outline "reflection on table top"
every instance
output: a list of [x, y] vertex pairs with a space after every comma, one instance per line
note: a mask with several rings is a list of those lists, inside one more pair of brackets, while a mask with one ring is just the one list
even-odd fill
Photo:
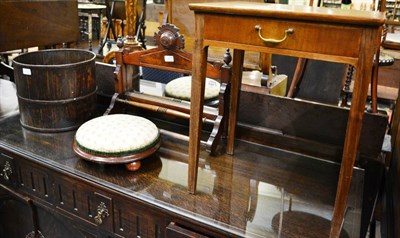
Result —
[[[284, 237], [328, 237], [339, 169], [339, 165], [297, 154], [238, 141], [234, 157], [221, 153], [212, 157], [203, 150], [200, 156], [198, 184], [198, 191], [196, 195], [190, 195], [187, 191], [187, 143], [164, 136], [160, 150], [154, 156], [143, 160], [141, 170], [131, 173], [122, 165], [100, 165], [79, 159], [72, 150], [72, 141], [75, 131], [51, 134], [39, 133], [23, 129], [20, 125], [18, 116], [13, 116], [2, 122], [0, 128], [0, 146], [10, 148], [24, 154], [29, 159], [84, 178], [145, 202], [232, 233], [240, 236], [253, 237], [274, 237], [280, 234]], [[356, 169], [354, 174], [349, 206], [344, 225], [343, 237], [357, 237], [359, 230], [361, 199], [363, 180], [363, 171]]]

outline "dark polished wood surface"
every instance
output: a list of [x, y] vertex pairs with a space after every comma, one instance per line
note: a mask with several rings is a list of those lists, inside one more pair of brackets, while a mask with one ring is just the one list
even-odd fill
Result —
[[[18, 115], [1, 121], [0, 132], [0, 150], [10, 151], [27, 161], [89, 182], [113, 191], [132, 200], [138, 200], [169, 213], [198, 222], [211, 229], [219, 231], [230, 236], [249, 237], [277, 237], [279, 232], [284, 237], [328, 237], [338, 176], [340, 168], [338, 164], [324, 161], [285, 151], [238, 141], [235, 156], [230, 156], [220, 152], [217, 156], [210, 156], [203, 149], [200, 155], [198, 187], [198, 194], [192, 195], [187, 192], [188, 149], [187, 143], [163, 136], [160, 149], [155, 155], [143, 160], [141, 169], [136, 172], [128, 172], [123, 165], [101, 165], [79, 159], [72, 149], [73, 137], [76, 131], [49, 134], [30, 131], [21, 127]], [[349, 207], [344, 224], [343, 237], [358, 237], [362, 198], [363, 170], [355, 169], [349, 201]], [[283, 220], [280, 224], [279, 214], [283, 214]]]
[[57, 44], [74, 42], [78, 40], [79, 36], [79, 24], [77, 0], [13, 0], [2, 0], [0, 3], [0, 51], [4, 51], [38, 46], [43, 47]]

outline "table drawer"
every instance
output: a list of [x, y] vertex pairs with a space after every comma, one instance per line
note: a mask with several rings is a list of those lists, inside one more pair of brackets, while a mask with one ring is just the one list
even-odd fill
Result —
[[[295, 51], [301, 51], [304, 53], [312, 53], [352, 57], [358, 57], [361, 38], [363, 31], [362, 29], [349, 26], [339, 25], [334, 25], [321, 23], [286, 21], [274, 19], [240, 16], [236, 17], [233, 22], [231, 16], [224, 16], [206, 15], [204, 21], [204, 37], [207, 41], [213, 41], [214, 46], [216, 41], [223, 42], [222, 46], [240, 48], [240, 44], [246, 45], [246, 50], [252, 45], [258, 47], [265, 47]], [[267, 43], [260, 38], [259, 32], [263, 38], [282, 40], [285, 35], [285, 30], [292, 29], [293, 33], [287, 35], [286, 39], [279, 43]], [[260, 26], [261, 30], [256, 30], [256, 26]]]

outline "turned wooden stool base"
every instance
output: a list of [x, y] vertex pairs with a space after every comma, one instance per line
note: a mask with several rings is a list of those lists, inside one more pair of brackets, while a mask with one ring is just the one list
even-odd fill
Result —
[[132, 171], [136, 171], [140, 168], [141, 164], [140, 160], [144, 159], [148, 157], [157, 151], [161, 143], [159, 139], [155, 145], [144, 151], [134, 154], [122, 156], [103, 156], [90, 153], [83, 151], [77, 144], [75, 140], [73, 144], [73, 148], [76, 154], [81, 158], [85, 160], [101, 164], [125, 164], [127, 170]]

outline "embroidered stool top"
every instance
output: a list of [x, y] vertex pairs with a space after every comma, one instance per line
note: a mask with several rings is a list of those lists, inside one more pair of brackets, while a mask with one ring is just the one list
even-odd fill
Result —
[[[165, 91], [166, 96], [190, 101], [191, 87], [191, 80], [192, 82], [191, 76], [185, 76], [173, 80], [166, 84]], [[218, 81], [208, 78], [206, 78], [205, 95], [204, 100], [210, 100], [215, 98], [218, 97], [220, 89], [220, 84]]]
[[127, 163], [139, 160], [150, 155], [156, 151], [160, 144], [160, 135], [159, 130], [155, 124], [148, 119], [136, 116], [124, 114], [113, 114], [95, 118], [86, 122], [79, 127], [75, 135], [74, 148], [75, 152], [81, 157], [88, 160], [100, 163], [108, 164], [121, 163]]

